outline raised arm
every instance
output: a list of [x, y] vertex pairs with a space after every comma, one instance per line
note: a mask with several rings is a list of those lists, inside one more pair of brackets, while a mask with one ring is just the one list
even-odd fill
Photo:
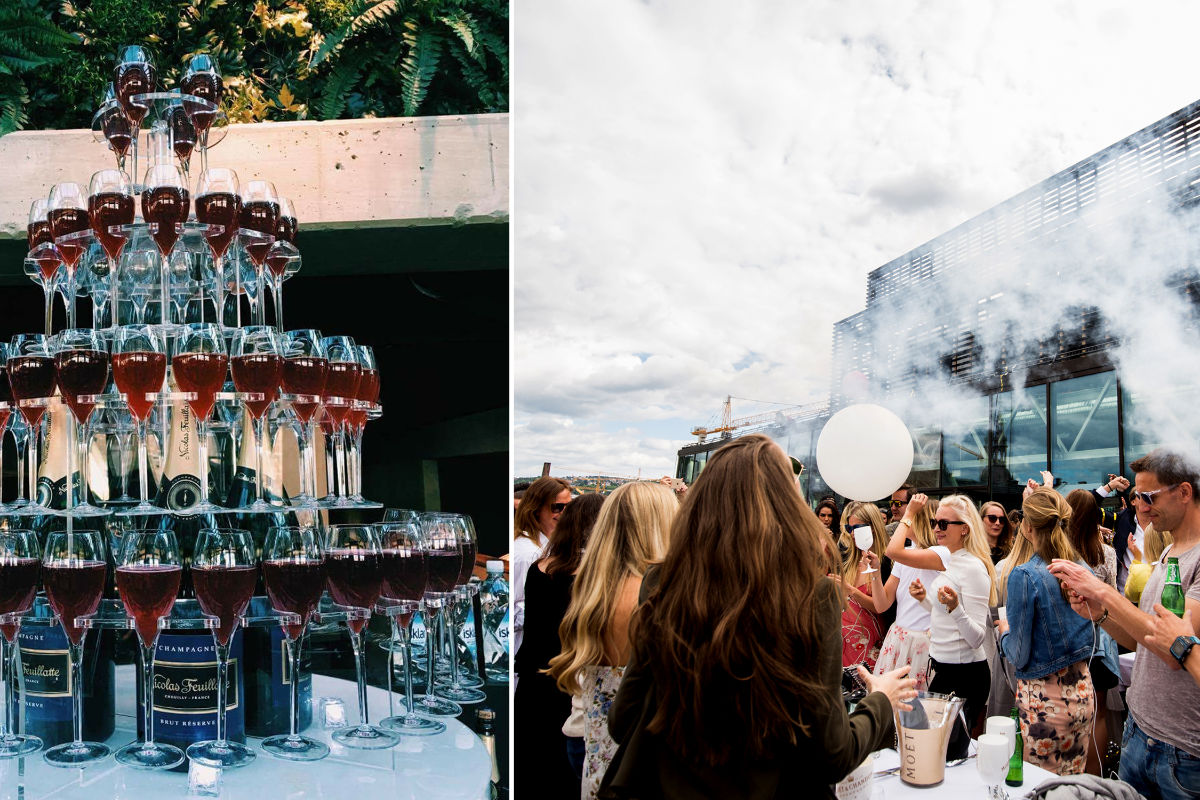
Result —
[[907, 548], [906, 544], [911, 534], [912, 524], [916, 514], [922, 510], [928, 501], [928, 497], [920, 492], [912, 496], [904, 516], [897, 525], [887, 545], [885, 555], [897, 563], [915, 568], [942, 571], [945, 567], [940, 556], [928, 550], [916, 548], [912, 549]]

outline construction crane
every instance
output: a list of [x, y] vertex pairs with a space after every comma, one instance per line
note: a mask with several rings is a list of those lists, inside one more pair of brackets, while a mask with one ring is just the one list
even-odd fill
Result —
[[800, 405], [783, 407], [777, 410], [739, 418], [732, 418], [731, 401], [733, 397], [727, 396], [723, 405], [721, 423], [716, 427], [698, 427], [691, 430], [692, 435], [699, 437], [699, 442], [703, 443], [709, 434], [719, 434], [722, 439], [731, 438], [732, 432], [739, 428], [758, 426], [786, 420], [788, 412], [804, 408]]

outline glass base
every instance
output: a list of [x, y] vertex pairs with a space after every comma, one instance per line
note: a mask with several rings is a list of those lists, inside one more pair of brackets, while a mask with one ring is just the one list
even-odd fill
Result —
[[487, 680], [492, 683], [497, 684], [507, 684], [510, 680], [508, 671], [498, 669], [488, 668], [486, 671]]
[[462, 686], [461, 683], [458, 687], [450, 686], [438, 686], [435, 683], [434, 696], [452, 701], [461, 705], [468, 705], [483, 702], [486, 698], [486, 694], [481, 690]]
[[310, 496], [306, 495], [298, 495], [289, 498], [291, 508], [297, 510], [307, 510], [309, 511], [320, 510], [322, 507], [318, 501]]
[[159, 515], [167, 513], [166, 509], [151, 504], [147, 502], [143, 502], [131, 508], [125, 509], [115, 512], [116, 516], [123, 517]]
[[414, 713], [410, 715], [399, 715], [386, 718], [379, 723], [386, 728], [402, 735], [417, 736], [426, 736], [438, 734], [446, 730], [445, 724], [436, 720]]
[[11, 510], [10, 514], [14, 516], [57, 516], [60, 512], [38, 503], [27, 503], [16, 507]]
[[359, 724], [335, 730], [332, 735], [333, 740], [347, 747], [357, 749], [384, 749], [393, 747], [401, 741], [401, 737], [392, 731], [377, 726]]
[[169, 769], [183, 763], [185, 756], [184, 752], [178, 748], [171, 745], [155, 743], [148, 746], [142, 742], [134, 742], [117, 751], [115, 758], [118, 762], [127, 766], [138, 769]]
[[[457, 686], [471, 688], [479, 688], [485, 686], [484, 682], [473, 674], [464, 674], [461, 670]], [[454, 682], [451, 674], [444, 675], [439, 674], [435, 678], [435, 686], [439, 688], [453, 686]]]
[[6, 759], [18, 757], [39, 751], [43, 747], [43, 742], [40, 738], [30, 735], [19, 735], [13, 734], [0, 739], [0, 759]]
[[329, 747], [322, 742], [303, 736], [290, 737], [286, 735], [276, 735], [263, 740], [261, 746], [264, 751], [271, 755], [282, 759], [296, 761], [314, 761], [322, 759], [329, 755], [330, 751]]
[[229, 513], [244, 513], [253, 514], [270, 513], [274, 514], [279, 513], [284, 513], [292, 509], [288, 506], [277, 506], [258, 500], [248, 506], [225, 510]]
[[186, 510], [187, 515], [208, 514], [227, 514], [238, 513], [239, 509], [234, 509], [217, 505], [210, 502], [199, 502]]
[[71, 508], [55, 511], [56, 516], [79, 518], [80, 517], [103, 517], [113, 514], [112, 510], [90, 504], [89, 503], [75, 505]]
[[43, 753], [43, 760], [52, 766], [68, 768], [83, 768], [107, 758], [112, 752], [110, 748], [103, 744], [94, 742], [69, 742], [50, 748]]
[[203, 765], [228, 769], [244, 766], [254, 761], [257, 756], [256, 752], [238, 742], [226, 742], [222, 744], [209, 740], [195, 743], [189, 746], [186, 752], [187, 758]]
[[[422, 715], [437, 717], [457, 717], [464, 711], [459, 704], [436, 696], [415, 694], [413, 696], [416, 712]], [[402, 703], [404, 698], [400, 697]]]

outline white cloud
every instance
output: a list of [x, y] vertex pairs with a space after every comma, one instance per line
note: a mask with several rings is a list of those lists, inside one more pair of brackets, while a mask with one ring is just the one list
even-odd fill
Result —
[[[1198, 12], [1188, 2], [1128, 3], [942, 2], [795, 3], [613, 2], [599, 5], [571, 0], [516, 0], [513, 59], [516, 391], [515, 467], [518, 473], [534, 472], [546, 460], [625, 474], [674, 472], [674, 452], [728, 395], [804, 403], [828, 391], [831, 323], [863, 308], [866, 272], [1197, 98], [1190, 53]], [[648, 432], [652, 420], [685, 419], [674, 436]]]

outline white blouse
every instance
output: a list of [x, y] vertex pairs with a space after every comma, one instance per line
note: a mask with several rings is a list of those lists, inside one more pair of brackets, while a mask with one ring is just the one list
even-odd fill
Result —
[[[983, 645], [989, 619], [989, 601], [991, 584], [987, 568], [979, 558], [963, 548], [952, 554], [948, 566], [927, 588], [926, 604], [930, 604], [931, 613], [930, 644], [930, 657], [944, 663], [964, 664], [986, 660], [986, 654]], [[937, 599], [938, 591], [943, 586], [950, 586], [957, 593], [959, 601], [953, 612], [948, 612], [945, 605]]]

